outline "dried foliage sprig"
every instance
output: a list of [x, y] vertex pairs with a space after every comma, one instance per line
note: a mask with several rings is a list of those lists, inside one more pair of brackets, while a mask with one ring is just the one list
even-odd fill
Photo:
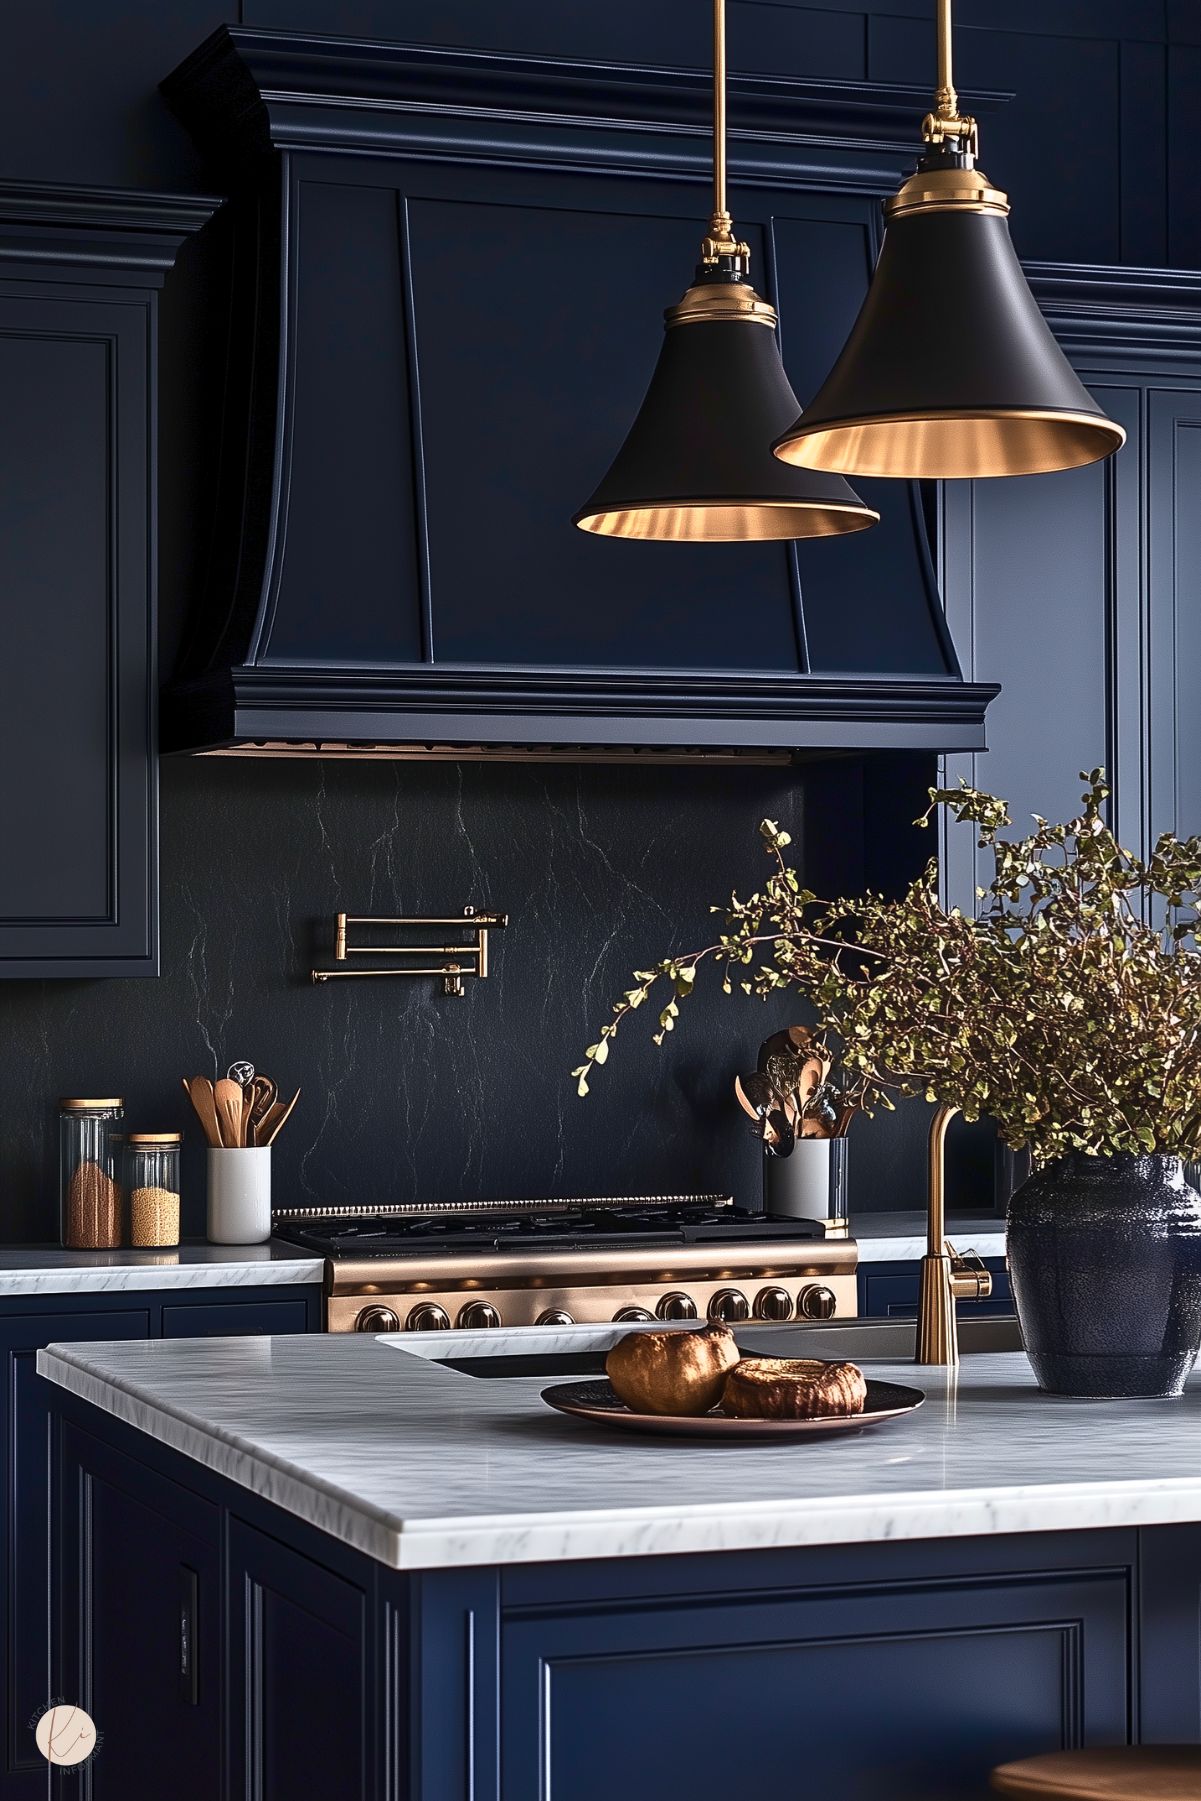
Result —
[[670, 991], [653, 1036], [658, 1045], [671, 1032], [705, 962], [721, 967], [723, 989], [767, 997], [782, 989], [800, 991], [816, 1013], [816, 1040], [845, 1073], [847, 1101], [869, 1114], [899, 1093], [959, 1107], [969, 1121], [987, 1114], [1013, 1148], [1028, 1145], [1040, 1163], [1075, 1149], [1097, 1154], [1151, 1151], [1201, 1157], [1201, 954], [1196, 937], [1201, 881], [1201, 839], [1162, 835], [1145, 862], [1118, 844], [1103, 815], [1110, 788], [1099, 768], [1086, 775], [1081, 814], [1060, 825], [1035, 816], [1035, 832], [1018, 840], [999, 837], [1011, 823], [1004, 801], [968, 787], [932, 790], [923, 826], [939, 808], [977, 828], [979, 845], [993, 852], [994, 870], [975, 917], [941, 907], [933, 860], [898, 901], [874, 892], [827, 902], [805, 887], [783, 858], [790, 836], [770, 820], [759, 826], [774, 867], [761, 892], [710, 911], [725, 914], [725, 928], [712, 944], [639, 971], [573, 1075], [582, 1096], [626, 1015], [642, 1006], [661, 984]]

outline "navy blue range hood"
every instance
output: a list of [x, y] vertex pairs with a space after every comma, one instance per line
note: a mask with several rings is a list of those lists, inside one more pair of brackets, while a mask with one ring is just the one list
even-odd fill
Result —
[[[821, 750], [981, 748], [992, 685], [963, 680], [934, 577], [938, 492], [896, 482], [862, 485], [882, 522], [852, 537], [793, 543], [697, 545], [599, 541], [574, 529], [571, 516], [635, 415], [658, 351], [655, 311], [688, 279], [709, 178], [710, 78], [703, 72], [574, 64], [221, 28], [163, 86], [232, 197], [219, 218], [231, 279], [218, 509], [210, 569], [161, 717], [165, 750], [250, 755], [788, 758]], [[879, 240], [879, 202], [911, 160], [925, 96], [901, 88], [746, 77], [731, 80], [731, 181], [757, 284], [780, 310], [784, 362], [802, 398], [820, 383], [860, 302]]]

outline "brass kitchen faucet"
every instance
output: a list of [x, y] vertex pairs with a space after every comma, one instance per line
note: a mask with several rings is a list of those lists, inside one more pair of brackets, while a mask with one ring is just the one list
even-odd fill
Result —
[[956, 1366], [959, 1361], [956, 1303], [959, 1299], [984, 1300], [992, 1293], [992, 1275], [974, 1253], [960, 1255], [945, 1237], [945, 1142], [948, 1126], [960, 1109], [942, 1104], [936, 1110], [929, 1132], [927, 1249], [920, 1266], [920, 1290], [916, 1332], [915, 1363], [929, 1365]]

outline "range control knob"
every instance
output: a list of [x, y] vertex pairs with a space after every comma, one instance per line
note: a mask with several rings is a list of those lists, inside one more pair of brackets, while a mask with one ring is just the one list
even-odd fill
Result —
[[654, 1316], [647, 1309], [637, 1306], [625, 1306], [618, 1310], [613, 1317], [616, 1323], [644, 1323], [653, 1321]]
[[576, 1324], [573, 1316], [564, 1309], [551, 1308], [544, 1311], [537, 1317], [535, 1324], [539, 1326], [567, 1326]]
[[802, 1289], [798, 1297], [797, 1310], [798, 1317], [809, 1320], [829, 1320], [836, 1312], [836, 1297], [830, 1289], [823, 1285], [811, 1285]]
[[460, 1328], [477, 1330], [499, 1328], [502, 1322], [501, 1316], [496, 1307], [486, 1301], [476, 1301], [465, 1304], [460, 1311], [457, 1318], [457, 1324]]
[[755, 1317], [762, 1320], [779, 1321], [792, 1319], [793, 1305], [791, 1295], [784, 1289], [773, 1285], [760, 1290], [755, 1299], [754, 1306]]
[[441, 1331], [449, 1328], [450, 1322], [444, 1309], [433, 1303], [426, 1302], [418, 1305], [412, 1309], [405, 1322], [405, 1329], [409, 1331]]
[[664, 1321], [691, 1320], [697, 1318], [697, 1307], [691, 1296], [682, 1291], [669, 1291], [660, 1297], [655, 1310], [659, 1319]]
[[354, 1331], [368, 1333], [395, 1331], [399, 1329], [400, 1323], [398, 1316], [392, 1309], [378, 1304], [367, 1307], [358, 1314], [354, 1324]]
[[747, 1320], [750, 1314], [750, 1309], [744, 1294], [739, 1289], [728, 1288], [719, 1290], [711, 1297], [708, 1307], [708, 1316], [711, 1321], [722, 1323], [734, 1323]]

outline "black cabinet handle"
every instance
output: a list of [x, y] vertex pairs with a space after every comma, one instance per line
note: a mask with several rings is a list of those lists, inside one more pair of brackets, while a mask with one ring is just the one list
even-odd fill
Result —
[[195, 1637], [198, 1605], [198, 1574], [189, 1567], [181, 1565], [179, 1571], [178, 1617], [179, 1623], [179, 1698], [184, 1705], [198, 1706], [198, 1683], [197, 1650]]

